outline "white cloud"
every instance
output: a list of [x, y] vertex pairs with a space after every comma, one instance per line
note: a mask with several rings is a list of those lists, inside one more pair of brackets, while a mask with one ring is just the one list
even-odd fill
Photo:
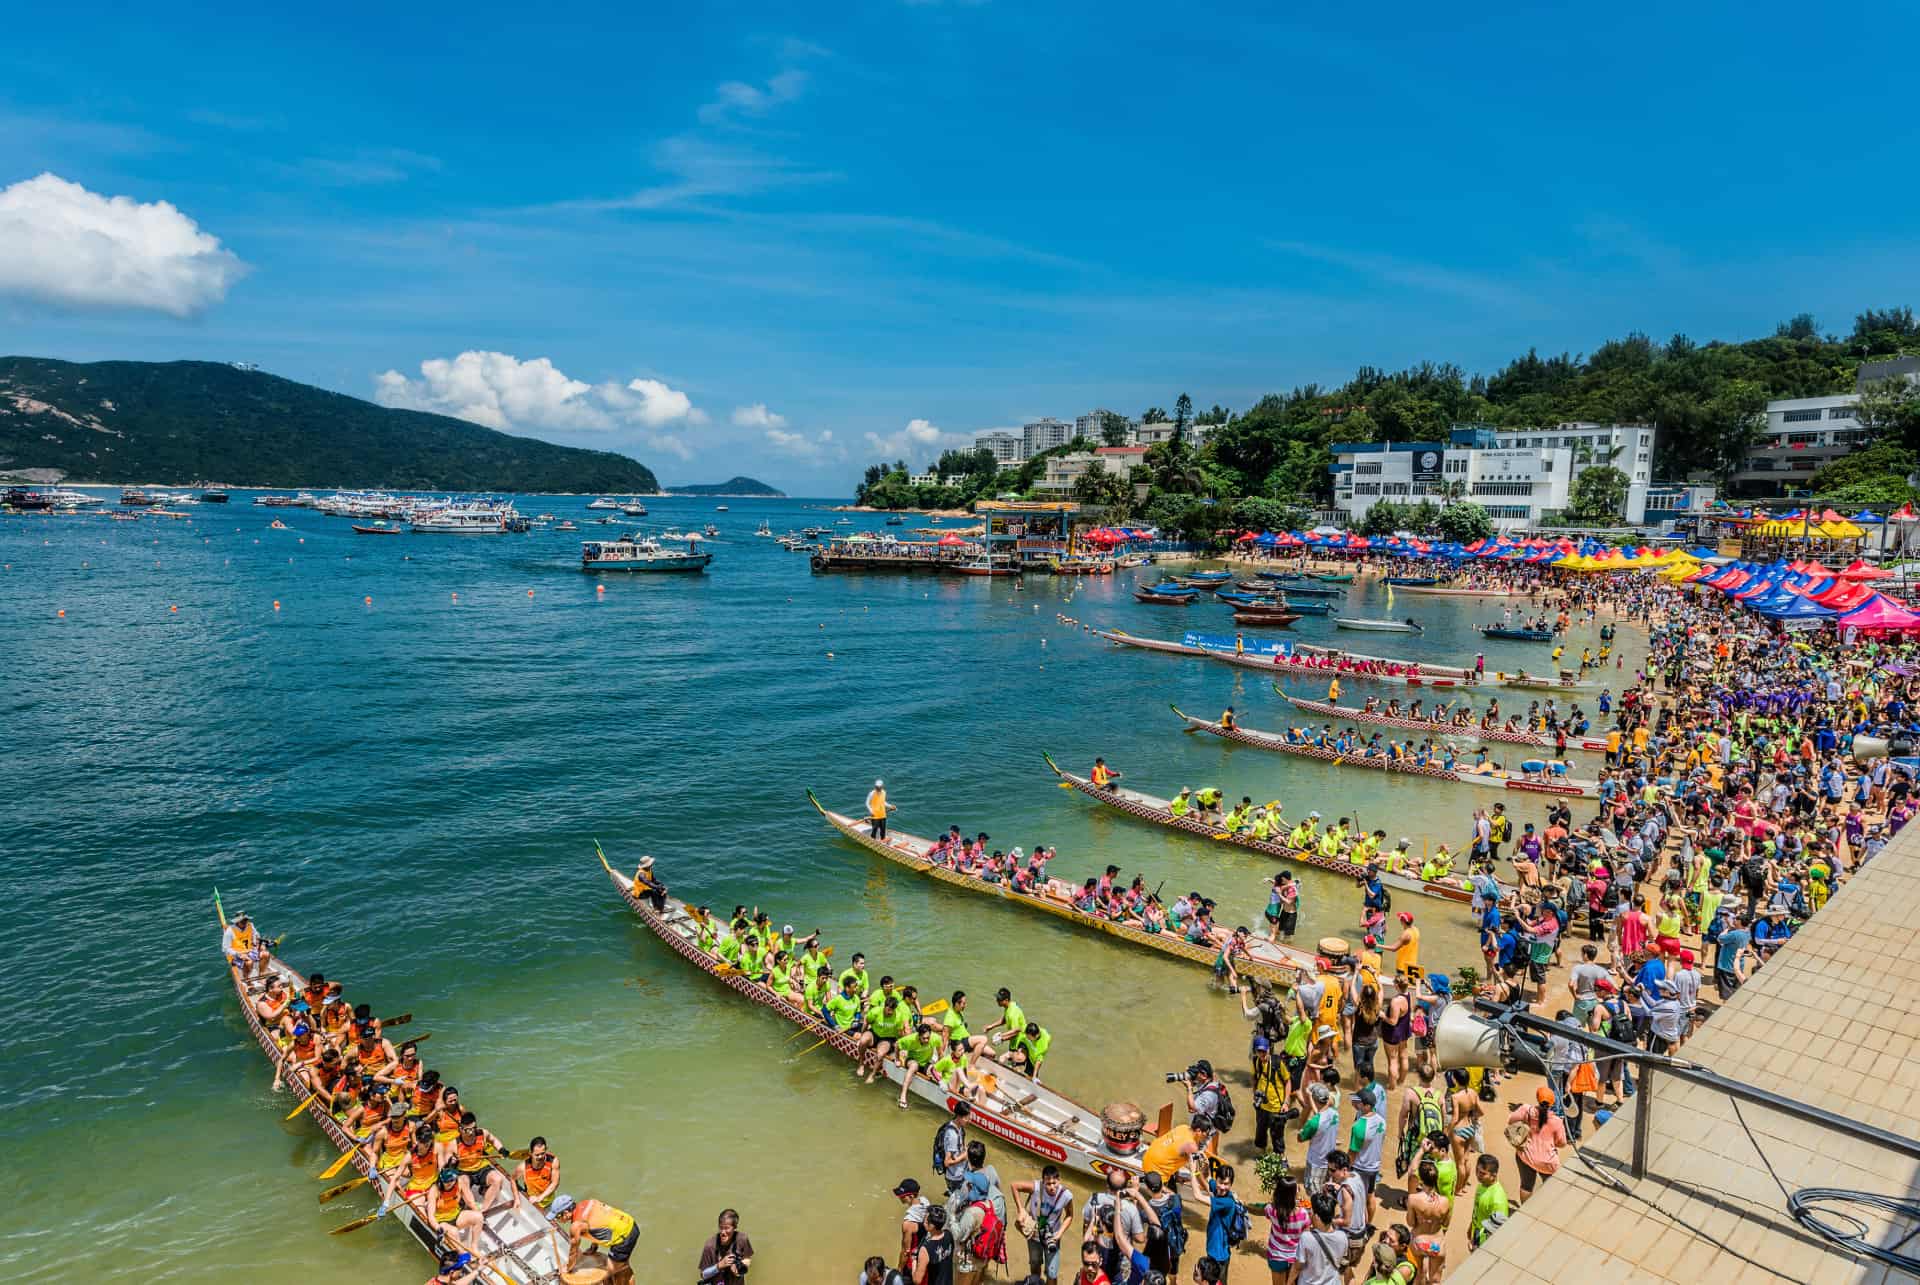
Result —
[[809, 438], [804, 434], [773, 427], [765, 430], [765, 439], [774, 450], [797, 458], [816, 458], [822, 453], [825, 443], [831, 440], [831, 432], [823, 433], [819, 442]]
[[142, 203], [125, 196], [107, 198], [48, 172], [0, 190], [0, 295], [14, 295], [71, 308], [138, 309], [184, 318], [196, 315], [225, 297], [228, 288], [249, 270], [244, 263], [169, 202]]
[[732, 413], [731, 420], [734, 425], [742, 427], [773, 429], [786, 428], [788, 421], [784, 416], [769, 410], [765, 403], [755, 403], [747, 406], [736, 407]]
[[504, 431], [532, 429], [572, 432], [611, 432], [640, 429], [642, 441], [656, 449], [688, 460], [693, 452], [684, 439], [661, 429], [707, 424], [708, 415], [693, 405], [687, 394], [655, 379], [633, 378], [623, 385], [614, 381], [592, 384], [567, 376], [545, 357], [523, 361], [507, 353], [468, 350], [453, 358], [422, 361], [418, 380], [390, 369], [376, 377], [374, 398], [381, 405], [445, 414]]
[[439, 158], [403, 148], [361, 149], [347, 156], [306, 157], [293, 164], [278, 167], [282, 172], [306, 178], [325, 186], [348, 187], [397, 183], [421, 173], [438, 173], [445, 167]]
[[899, 431], [884, 435], [867, 431], [865, 438], [872, 448], [887, 460], [904, 459], [913, 467], [934, 461], [943, 450], [972, 445], [970, 435], [946, 432], [924, 418], [915, 418]]
[[739, 81], [724, 82], [717, 87], [715, 99], [699, 108], [699, 118], [704, 124], [717, 125], [730, 123], [741, 117], [756, 117], [764, 115], [776, 107], [795, 100], [801, 96], [808, 79], [806, 72], [790, 69], [772, 76], [764, 88]]

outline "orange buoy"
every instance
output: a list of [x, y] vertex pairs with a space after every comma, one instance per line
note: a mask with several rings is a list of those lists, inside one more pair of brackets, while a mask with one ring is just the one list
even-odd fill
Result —
[[372, 602], [371, 596], [366, 596], [364, 599], [364, 604], [370, 606]]
[[272, 609], [277, 612], [281, 609], [281, 604], [279, 600], [273, 600]]
[[57, 618], [65, 618], [66, 612], [62, 609], [57, 610]]
[[527, 589], [527, 595], [530, 599], [535, 596], [534, 589]]
[[605, 584], [598, 584], [595, 591], [599, 594], [604, 594], [605, 590]]
[[178, 609], [177, 604], [170, 606], [170, 612], [177, 613]]

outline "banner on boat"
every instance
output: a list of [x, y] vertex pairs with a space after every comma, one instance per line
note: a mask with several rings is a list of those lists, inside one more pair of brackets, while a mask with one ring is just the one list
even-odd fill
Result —
[[[1290, 657], [1294, 656], [1294, 645], [1291, 641], [1267, 639], [1257, 639], [1242, 635], [1241, 646], [1246, 654], [1268, 656], [1276, 655]], [[1214, 634], [1188, 630], [1183, 636], [1183, 644], [1190, 647], [1231, 652], [1235, 649], [1236, 635]]]

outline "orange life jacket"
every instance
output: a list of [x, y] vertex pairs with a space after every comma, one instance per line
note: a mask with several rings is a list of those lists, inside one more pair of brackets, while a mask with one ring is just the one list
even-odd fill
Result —
[[525, 1162], [523, 1183], [523, 1187], [527, 1194], [537, 1200], [553, 1185], [553, 1157], [550, 1153], [539, 1164], [531, 1159]]
[[410, 1180], [413, 1184], [423, 1187], [436, 1179], [440, 1167], [433, 1147], [430, 1145], [424, 1153], [416, 1150], [409, 1154]]
[[387, 1060], [383, 1046], [377, 1041], [370, 1046], [363, 1046], [356, 1051], [362, 1070], [369, 1073], [377, 1071], [385, 1065]]
[[461, 1197], [457, 1183], [451, 1188], [436, 1188], [433, 1204], [433, 1214], [436, 1222], [454, 1222], [461, 1212]]
[[464, 1173], [478, 1172], [486, 1167], [489, 1144], [485, 1133], [477, 1130], [472, 1140], [462, 1137], [457, 1140], [455, 1147], [458, 1168]]
[[444, 1086], [437, 1083], [429, 1088], [416, 1084], [413, 1090], [411, 1114], [420, 1117], [425, 1117], [437, 1109], [440, 1095]]

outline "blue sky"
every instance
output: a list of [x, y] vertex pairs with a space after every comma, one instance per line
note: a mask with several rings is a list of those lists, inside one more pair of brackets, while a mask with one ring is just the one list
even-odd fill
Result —
[[79, 4], [13, 12], [0, 69], [0, 352], [92, 359], [229, 358], [360, 396], [444, 410], [553, 440], [632, 451], [672, 482], [750, 473], [799, 493], [845, 493], [865, 462], [905, 453], [913, 464], [981, 429], [1106, 406], [1133, 414], [1187, 390], [1201, 406], [1432, 357], [1487, 371], [1529, 346], [1580, 351], [1627, 330], [1746, 338], [1803, 309], [1840, 331], [1858, 308], [1920, 302], [1920, 218], [1906, 104], [1916, 10], [1858, 5], [1841, 16], [1785, 6], [1525, 7], [919, 3], [855, 0], [838, 6], [341, 6], [280, 12], [170, 6], [164, 23]]

